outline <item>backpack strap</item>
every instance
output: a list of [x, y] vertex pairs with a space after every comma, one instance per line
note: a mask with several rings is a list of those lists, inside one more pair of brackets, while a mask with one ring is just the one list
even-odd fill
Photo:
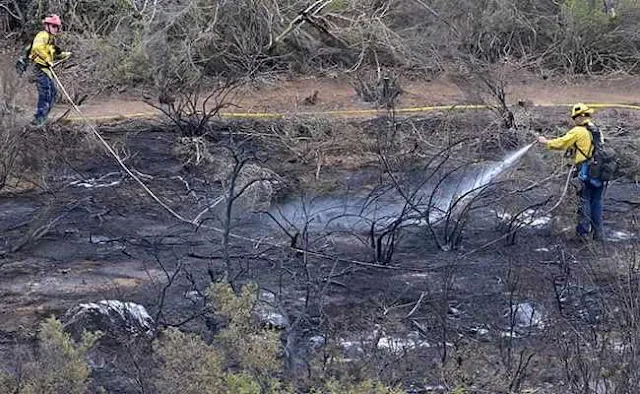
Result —
[[588, 123], [585, 127], [589, 133], [591, 143], [593, 150], [592, 154], [590, 155], [589, 155], [584, 152], [578, 147], [577, 143], [574, 144], [575, 149], [581, 153], [586, 159], [587, 160], [591, 160], [595, 154], [596, 146], [596, 142], [595, 144], [593, 133], [590, 126], [594, 126], [592, 125], [594, 124]]

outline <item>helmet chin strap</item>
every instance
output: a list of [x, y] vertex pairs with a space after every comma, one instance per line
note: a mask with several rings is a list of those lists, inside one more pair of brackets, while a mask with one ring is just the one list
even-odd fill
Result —
[[[47, 23], [45, 23], [45, 29], [49, 34], [56, 35], [58, 34], [60, 30], [60, 26], [54, 25]], [[52, 26], [57, 26], [57, 28], [56, 32], [52, 32], [51, 29]]]

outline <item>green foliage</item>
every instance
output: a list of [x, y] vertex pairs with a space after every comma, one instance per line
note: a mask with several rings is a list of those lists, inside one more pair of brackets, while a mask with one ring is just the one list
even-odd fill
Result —
[[252, 326], [251, 317], [251, 313], [257, 298], [257, 286], [254, 284], [245, 285], [241, 290], [240, 294], [236, 295], [232, 287], [226, 283], [214, 283], [209, 289], [207, 294], [215, 306], [218, 314], [229, 320], [229, 327], [247, 330]]
[[[257, 300], [257, 287], [253, 284], [244, 286], [237, 296], [230, 285], [219, 283], [211, 286], [208, 293], [219, 314], [227, 319], [228, 325], [216, 337], [213, 344], [207, 345], [198, 335], [183, 333], [175, 329], [168, 329], [159, 341], [154, 344], [155, 351], [162, 358], [162, 365], [156, 381], [156, 387], [160, 394], [176, 393], [231, 394], [275, 394], [294, 393], [292, 389], [285, 386], [278, 377], [282, 375], [282, 364], [279, 360], [281, 352], [281, 345], [276, 331], [261, 329], [254, 321], [251, 314], [254, 305]], [[317, 394], [397, 394], [401, 391], [385, 387], [382, 383], [369, 380], [355, 383], [331, 379], [313, 390]]]
[[348, 383], [331, 380], [326, 383], [325, 387], [317, 388], [312, 391], [312, 394], [400, 394], [404, 392], [401, 390], [386, 387], [380, 383], [368, 380], [358, 383]]
[[238, 394], [261, 394], [261, 389], [260, 385], [256, 382], [252, 376], [246, 373], [242, 372], [235, 374], [228, 374], [225, 378], [225, 382], [227, 386], [229, 393]]
[[0, 392], [3, 393], [14, 393], [17, 388], [17, 383], [18, 383], [15, 378], [11, 376], [0, 371]]
[[[423, 43], [452, 43], [437, 48], [437, 55], [454, 53], [452, 60], [471, 58], [487, 63], [529, 61], [537, 58], [536, 65], [569, 73], [590, 73], [629, 68], [637, 72], [638, 56], [637, 48], [640, 41], [638, 33], [638, 4], [625, 3], [624, 7], [617, 8], [618, 18], [613, 18], [602, 11], [602, 3], [588, 0], [540, 1], [518, 0], [485, 0], [479, 1], [463, 0], [455, 2], [437, 0], [430, 3], [431, 8], [438, 11], [439, 18], [432, 15], [427, 18], [435, 25], [427, 28], [419, 35], [401, 33], [403, 40], [415, 52], [419, 49], [426, 50]], [[401, 23], [417, 25], [421, 23], [415, 8], [407, 7], [402, 14], [397, 16], [398, 26], [393, 25], [394, 30], [398, 29]]]
[[592, 7], [592, 1], [586, 0], [565, 0], [561, 7], [562, 11], [571, 13], [574, 18], [579, 22], [585, 23], [589, 23], [593, 22], [601, 24], [606, 24], [609, 19], [608, 15], [602, 12], [599, 3], [596, 7]]
[[52, 317], [42, 323], [39, 335], [39, 356], [36, 362], [27, 366], [24, 385], [21, 394], [56, 394], [60, 393], [77, 394], [82, 394], [86, 392], [90, 371], [86, 359], [87, 353], [101, 335], [100, 333], [85, 333], [80, 344], [74, 343], [69, 334], [64, 332], [61, 324], [56, 318]]
[[[154, 348], [163, 361], [162, 367], [156, 384], [161, 393], [173, 393], [177, 392], [214, 394], [221, 393], [253, 394], [282, 392], [281, 384], [274, 376], [281, 371], [282, 365], [278, 359], [280, 344], [277, 333], [269, 330], [263, 330], [254, 323], [251, 317], [251, 312], [256, 301], [257, 287], [253, 285], [244, 286], [238, 296], [228, 284], [214, 284], [207, 293], [218, 309], [221, 316], [228, 319], [228, 326], [219, 333], [215, 342], [218, 346], [208, 345], [196, 335], [183, 333], [174, 329], [168, 330], [160, 341], [155, 343]], [[232, 364], [238, 366], [240, 371], [231, 370], [227, 367]]]
[[220, 314], [228, 320], [228, 327], [220, 332], [216, 338], [227, 352], [227, 357], [239, 365], [264, 387], [272, 387], [275, 383], [271, 377], [283, 368], [279, 356], [281, 346], [278, 333], [273, 330], [262, 329], [252, 317], [252, 311], [257, 300], [257, 288], [255, 284], [245, 285], [237, 297], [229, 284], [213, 284], [208, 293]]
[[197, 335], [184, 333], [176, 329], [169, 329], [163, 333], [162, 339], [154, 343], [155, 352], [162, 358], [163, 363], [156, 384], [159, 394], [171, 394], [175, 393], [194, 394], [221, 394], [226, 393], [223, 368], [224, 359], [220, 352], [215, 348], [204, 343]]
[[345, 11], [349, 5], [349, 0], [334, 0], [328, 5], [327, 9], [333, 12], [338, 12]]
[[145, 49], [142, 45], [138, 44], [123, 54], [122, 55], [122, 59], [118, 66], [114, 71], [114, 78], [126, 84], [135, 85], [142, 83], [153, 81], [154, 71], [150, 66], [151, 65], [150, 58]]
[[624, 38], [616, 33], [616, 25], [611, 23], [609, 17], [599, 9], [592, 9], [588, 1], [584, 0], [566, 0], [560, 8], [559, 38], [557, 44], [558, 49], [550, 54], [551, 61], [562, 64], [566, 71], [573, 73], [586, 73], [596, 71], [600, 71], [605, 67], [611, 67], [617, 59], [617, 54], [625, 49], [619, 44]]

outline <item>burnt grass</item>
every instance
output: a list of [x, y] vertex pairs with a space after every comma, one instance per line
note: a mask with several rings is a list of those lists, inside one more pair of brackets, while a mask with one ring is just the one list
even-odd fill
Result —
[[[318, 374], [311, 361], [332, 346], [345, 348], [343, 357], [351, 359], [335, 373], [378, 377], [386, 381], [411, 387], [418, 393], [427, 386], [466, 387], [495, 392], [533, 387], [548, 393], [573, 389], [579, 382], [575, 350], [593, 340], [604, 347], [603, 337], [625, 339], [631, 328], [625, 294], [636, 297], [639, 186], [626, 176], [610, 184], [605, 201], [606, 243], [602, 244], [575, 239], [572, 232], [575, 195], [570, 192], [548, 221], [536, 226], [519, 225], [513, 235], [495, 212], [513, 212], [538, 203], [549, 209], [560, 197], [564, 174], [526, 192], [512, 193], [522, 187], [541, 180], [558, 168], [560, 157], [535, 148], [501, 182], [478, 198], [462, 223], [459, 244], [440, 249], [427, 225], [408, 225], [397, 232], [398, 238], [390, 261], [374, 261], [369, 231], [353, 232], [312, 228], [298, 235], [295, 243], [263, 213], [249, 213], [243, 206], [234, 210], [232, 233], [246, 238], [230, 238], [230, 277], [235, 287], [252, 280], [275, 295], [292, 325], [282, 336], [289, 352], [288, 366], [302, 377]], [[219, 327], [201, 297], [212, 280], [221, 280], [224, 266], [221, 234], [210, 227], [223, 228], [224, 213], [220, 205], [213, 209], [202, 227], [181, 223], [148, 197], [103, 151], [94, 146], [82, 154], [74, 154], [48, 167], [42, 188], [0, 198], [0, 297], [0, 350], [4, 366], [11, 369], [17, 345], [31, 343], [39, 322], [82, 302], [115, 299], [143, 304], [161, 327], [176, 326], [211, 338]], [[272, 202], [276, 207], [302, 196], [323, 195], [340, 200], [373, 189], [391, 172], [409, 184], [420, 181], [432, 144], [472, 137], [473, 147], [463, 152], [469, 160], [498, 160], [514, 146], [523, 146], [531, 134], [492, 130], [491, 113], [445, 114], [396, 120], [397, 145], [390, 148], [393, 169], [384, 169], [377, 155], [379, 143], [390, 136], [389, 118], [361, 121], [299, 121], [298, 127], [285, 122], [224, 122], [219, 132], [204, 137], [208, 146], [241, 146], [241, 155], [279, 174], [285, 181]], [[118, 144], [126, 159], [158, 197], [185, 217], [192, 218], [224, 191], [211, 168], [189, 164], [175, 154], [176, 133], [164, 126], [141, 123], [99, 126], [108, 141]], [[635, 115], [614, 113], [603, 117], [604, 128], [636, 130], [640, 123]], [[538, 119], [536, 127], [550, 135], [564, 120], [563, 109], [547, 109]], [[516, 304], [532, 305], [541, 318], [519, 323], [512, 310]], [[92, 376], [107, 388], [118, 372]], [[326, 346], [313, 350], [309, 339], [323, 335]], [[279, 137], [250, 136], [251, 131], [279, 131]], [[441, 244], [445, 230], [441, 224], [433, 229]], [[55, 126], [44, 132], [63, 133], [70, 127]], [[323, 152], [323, 164], [318, 172], [317, 152]], [[228, 130], [243, 131], [230, 142]], [[344, 346], [348, 340], [358, 346]]]

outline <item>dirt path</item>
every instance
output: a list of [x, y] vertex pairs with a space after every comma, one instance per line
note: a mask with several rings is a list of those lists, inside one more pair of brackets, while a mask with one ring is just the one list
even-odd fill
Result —
[[[293, 114], [304, 112], [369, 109], [376, 108], [373, 104], [365, 102], [358, 98], [353, 88], [347, 81], [328, 78], [276, 82], [258, 87], [244, 88], [233, 101], [236, 105], [225, 110], [231, 112], [273, 112]], [[633, 104], [640, 103], [640, 79], [627, 77], [600, 79], [593, 79], [571, 83], [564, 80], [545, 80], [529, 75], [512, 81], [507, 87], [507, 97], [509, 102], [514, 103], [520, 100], [525, 100], [537, 105], [568, 104], [576, 102]], [[463, 92], [456, 84], [445, 79], [431, 81], [401, 81], [400, 84], [404, 91], [399, 100], [399, 107], [408, 107], [459, 104], [477, 104], [479, 99]], [[99, 98], [85, 104], [81, 109], [86, 116], [93, 118], [108, 117], [151, 116], [159, 112], [145, 103], [141, 97], [125, 96], [107, 98]], [[305, 98], [312, 96], [317, 91], [317, 99], [314, 104], [305, 103]], [[54, 111], [58, 115], [64, 112], [69, 106], [61, 104]]]

